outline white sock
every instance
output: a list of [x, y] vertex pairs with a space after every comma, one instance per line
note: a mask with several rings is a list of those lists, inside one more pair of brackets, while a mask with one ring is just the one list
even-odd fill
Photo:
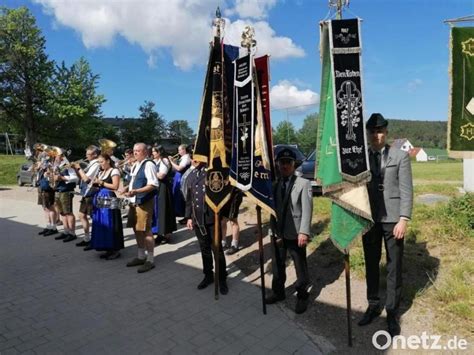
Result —
[[147, 261], [153, 263], [154, 261], [154, 253], [152, 250], [151, 252], [149, 251], [147, 255]]
[[89, 242], [91, 240], [90, 233], [85, 233], [84, 236], [84, 240], [85, 242]]
[[74, 229], [70, 229], [69, 232], [69, 234], [75, 236], [76, 234]]
[[238, 248], [238, 241], [236, 240], [232, 240], [231, 246], [237, 248]]
[[56, 223], [51, 223], [53, 224], [49, 224], [50, 228], [50, 229], [54, 230], [58, 229], [56, 227]]
[[138, 259], [141, 259], [142, 260], [146, 258], [145, 251], [145, 249], [143, 248], [138, 248]]
[[53, 229], [51, 225], [49, 224], [47, 224], [45, 228], [46, 229]]

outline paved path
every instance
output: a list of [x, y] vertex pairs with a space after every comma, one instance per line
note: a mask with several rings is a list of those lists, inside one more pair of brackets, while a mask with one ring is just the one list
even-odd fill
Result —
[[51, 237], [38, 236], [43, 217], [39, 207], [34, 202], [37, 193], [31, 191], [31, 198], [19, 199], [11, 192], [0, 190], [0, 354], [30, 353], [107, 354], [167, 353], [172, 354], [253, 354], [271, 353], [276, 354], [317, 354], [327, 351], [318, 339], [296, 325], [289, 314], [278, 306], [269, 306], [267, 315], [262, 315], [260, 290], [249, 282], [233, 264], [229, 265], [229, 294], [215, 301], [213, 295], [213, 286], [199, 292], [195, 287], [202, 277], [201, 260], [197, 241], [189, 231], [179, 231], [174, 244], [158, 246], [155, 250], [155, 269], [145, 274], [137, 274], [135, 268], [125, 268], [126, 260], [135, 256], [136, 250], [130, 228], [125, 230], [126, 245], [121, 258], [111, 261], [101, 260], [95, 251], [84, 252], [73, 243], [63, 243]]

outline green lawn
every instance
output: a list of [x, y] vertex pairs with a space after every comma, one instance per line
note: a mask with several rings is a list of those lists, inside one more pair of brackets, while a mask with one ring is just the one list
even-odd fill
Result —
[[449, 161], [431, 162], [412, 162], [412, 169], [414, 181], [416, 183], [419, 181], [435, 181], [439, 182], [446, 181], [463, 181], [463, 165], [462, 161]]
[[20, 166], [26, 162], [25, 156], [21, 155], [0, 155], [0, 185], [9, 185], [16, 184], [16, 175], [18, 171]]

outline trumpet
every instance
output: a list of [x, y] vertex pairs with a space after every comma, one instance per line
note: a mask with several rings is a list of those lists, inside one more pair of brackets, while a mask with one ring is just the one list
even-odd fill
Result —
[[63, 168], [68, 168], [72, 167], [77, 164], [82, 165], [87, 164], [87, 161], [84, 159], [81, 159], [74, 161], [67, 164], [63, 165]]
[[179, 152], [174, 155], [170, 157], [172, 158], [170, 159], [174, 160], [178, 158], [179, 158], [180, 155]]

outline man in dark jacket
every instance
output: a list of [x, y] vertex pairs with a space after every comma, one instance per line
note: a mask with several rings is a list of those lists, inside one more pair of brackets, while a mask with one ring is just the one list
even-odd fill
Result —
[[[213, 265], [212, 243], [214, 235], [214, 213], [208, 206], [205, 201], [205, 189], [206, 173], [205, 164], [193, 160], [194, 169], [187, 178], [186, 202], [185, 217], [187, 220], [187, 228], [195, 231], [199, 244], [202, 256], [204, 277], [197, 287], [199, 289], [203, 289], [214, 282]], [[226, 262], [221, 243], [219, 243], [219, 285], [220, 293], [224, 295], [228, 293], [226, 266]]]

